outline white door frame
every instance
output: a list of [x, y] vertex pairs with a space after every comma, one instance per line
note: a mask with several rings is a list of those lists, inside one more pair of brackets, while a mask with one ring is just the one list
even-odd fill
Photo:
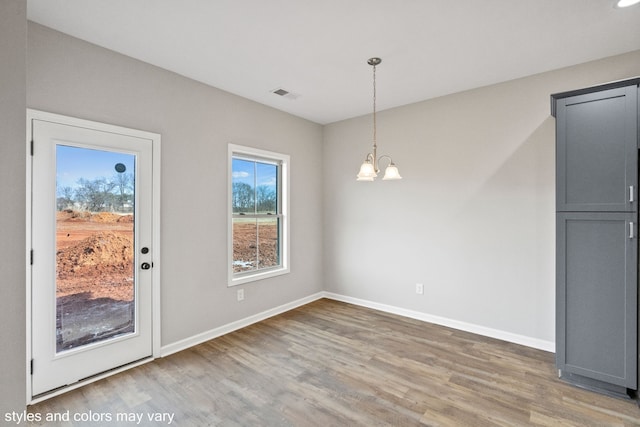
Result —
[[[26, 250], [25, 257], [26, 279], [26, 335], [27, 339], [26, 352], [26, 379], [27, 389], [26, 404], [32, 404], [44, 400], [152, 360], [161, 356], [161, 319], [160, 310], [161, 306], [160, 291], [160, 197], [160, 158], [161, 138], [159, 134], [51, 113], [31, 109], [27, 109], [27, 132], [26, 149], [27, 153], [26, 202]], [[32, 161], [31, 157], [33, 128], [31, 123], [34, 119], [108, 132], [117, 133], [148, 139], [152, 141], [152, 219], [153, 261], [155, 267], [151, 269], [152, 283], [152, 356], [147, 359], [101, 374], [54, 391], [44, 396], [34, 399], [32, 394], [31, 377], [32, 343], [32, 330], [31, 251], [32, 231], [31, 227], [32, 207]]]

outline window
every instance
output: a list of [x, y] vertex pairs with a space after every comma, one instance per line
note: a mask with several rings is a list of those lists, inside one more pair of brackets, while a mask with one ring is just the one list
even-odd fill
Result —
[[229, 149], [229, 172], [230, 176], [229, 201], [229, 285], [231, 286], [289, 272], [288, 259], [288, 172], [289, 156], [281, 154], [230, 144]]

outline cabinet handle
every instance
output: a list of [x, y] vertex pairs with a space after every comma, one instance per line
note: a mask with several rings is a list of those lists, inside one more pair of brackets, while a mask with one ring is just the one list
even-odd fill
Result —
[[629, 187], [629, 202], [633, 203], [634, 201], [634, 186], [632, 185], [630, 186]]
[[633, 239], [634, 237], [634, 224], [633, 222], [629, 222], [629, 239]]

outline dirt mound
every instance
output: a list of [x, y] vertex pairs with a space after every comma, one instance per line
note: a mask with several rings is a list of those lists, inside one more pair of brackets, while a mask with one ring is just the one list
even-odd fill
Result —
[[57, 211], [56, 214], [56, 220], [59, 221], [65, 221], [71, 218], [73, 214], [73, 211], [71, 210], [65, 210], [61, 211]]
[[94, 213], [87, 211], [79, 211], [69, 209], [56, 212], [56, 220], [60, 222], [75, 222], [88, 221], [98, 223], [129, 223], [133, 222], [133, 215], [123, 215], [110, 212], [102, 212]]
[[100, 212], [98, 213], [92, 214], [90, 218], [90, 221], [94, 222], [107, 223], [112, 223], [116, 222], [120, 219], [121, 215], [109, 212]]
[[133, 269], [134, 247], [132, 238], [122, 233], [107, 231], [103, 231], [94, 234], [76, 243], [57, 252], [57, 296], [67, 295], [90, 289], [94, 298], [106, 296], [116, 299], [131, 299], [133, 290]]
[[56, 217], [57, 221], [88, 221], [91, 217], [91, 212], [85, 211], [77, 211], [69, 209], [65, 210], [56, 212]]
[[117, 220], [118, 223], [133, 223], [134, 221], [133, 215], [121, 215], [123, 216], [119, 216], [119, 217]]
[[57, 253], [58, 278], [66, 278], [69, 274], [76, 277], [87, 275], [94, 276], [98, 273], [95, 269], [108, 270], [115, 272], [131, 269], [133, 258], [133, 242], [130, 237], [120, 233], [110, 232], [99, 232], [80, 241], [74, 245], [62, 250]]

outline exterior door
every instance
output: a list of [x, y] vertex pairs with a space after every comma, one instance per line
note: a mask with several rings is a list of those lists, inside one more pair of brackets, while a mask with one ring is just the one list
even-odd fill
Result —
[[53, 120], [32, 118], [32, 169], [31, 232], [32, 258], [31, 281], [31, 350], [32, 358], [31, 395], [37, 396], [151, 356], [153, 352], [152, 331], [152, 277], [153, 251], [152, 230], [153, 140], [119, 128], [97, 130], [80, 121], [76, 124], [60, 123]]

